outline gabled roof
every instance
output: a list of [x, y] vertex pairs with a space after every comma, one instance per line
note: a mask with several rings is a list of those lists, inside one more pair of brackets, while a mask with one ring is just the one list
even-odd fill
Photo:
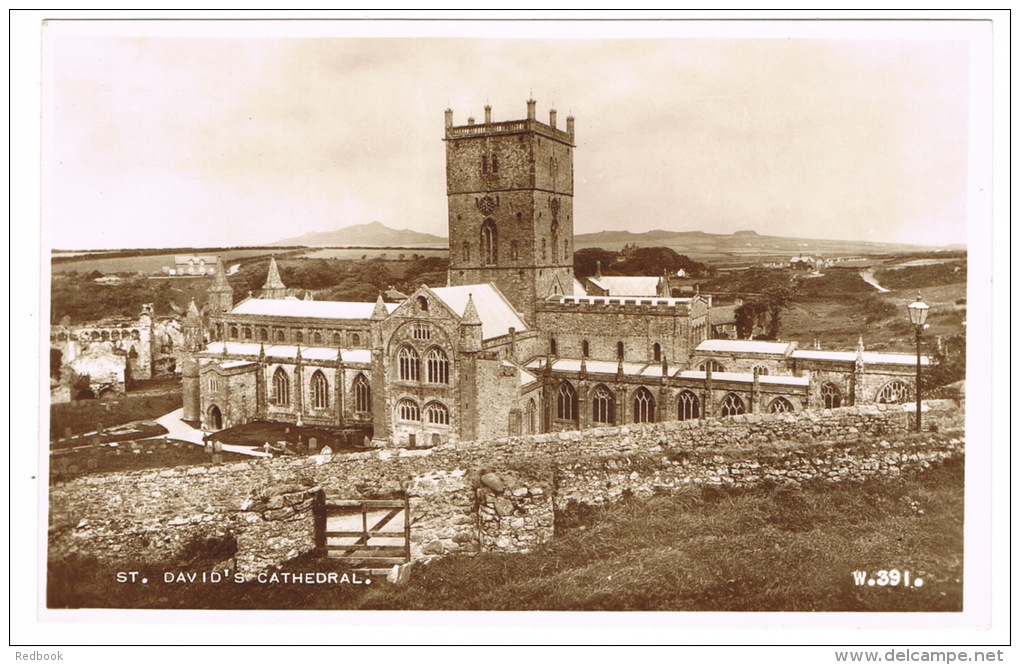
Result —
[[711, 325], [720, 325], [733, 324], [735, 320], [735, 313], [736, 305], [727, 305], [723, 306], [713, 306], [709, 313], [709, 320]]
[[493, 284], [476, 284], [471, 285], [444, 287], [430, 289], [440, 300], [459, 316], [464, 312], [470, 296], [481, 323], [483, 340], [508, 334], [509, 328], [513, 327], [518, 332], [527, 330], [528, 326], [517, 312]]
[[218, 255], [203, 255], [193, 254], [191, 255], [175, 255], [174, 260], [175, 264], [181, 265], [179, 264], [187, 265], [192, 262], [196, 264], [203, 262], [207, 265], [216, 264], [219, 258]]
[[587, 295], [584, 285], [580, 281], [575, 278], [573, 281], [573, 287], [572, 295], [582, 297]]
[[[370, 319], [376, 303], [366, 302], [315, 301], [293, 300], [275, 300], [247, 299], [237, 304], [231, 311], [231, 314], [253, 315], [274, 317], [330, 319], [347, 320]], [[391, 313], [400, 305], [396, 304], [384, 304], [388, 313]]]
[[744, 340], [708, 339], [702, 342], [695, 348], [694, 353], [699, 354], [712, 353], [763, 354], [788, 355], [797, 345], [793, 342], [773, 342]]
[[591, 282], [600, 288], [607, 290], [609, 296], [649, 296], [654, 297], [658, 295], [659, 277], [637, 276], [603, 276], [597, 280], [593, 277], [589, 278]]

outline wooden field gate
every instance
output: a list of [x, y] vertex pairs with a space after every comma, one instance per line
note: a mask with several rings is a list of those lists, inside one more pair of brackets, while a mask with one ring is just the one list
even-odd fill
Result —
[[410, 561], [410, 525], [409, 502], [406, 497], [401, 499], [373, 500], [350, 500], [323, 498], [315, 510], [315, 535], [317, 551], [323, 556], [344, 560], [354, 568], [384, 569]]

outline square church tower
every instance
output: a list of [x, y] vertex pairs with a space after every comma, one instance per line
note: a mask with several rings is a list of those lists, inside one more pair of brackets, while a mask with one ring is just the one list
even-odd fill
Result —
[[445, 112], [445, 131], [450, 250], [450, 284], [454, 286], [493, 282], [528, 322], [534, 322], [535, 302], [548, 296], [573, 293], [573, 172], [574, 118], [567, 117], [565, 130], [557, 128], [557, 111], [550, 110], [548, 125], [535, 119], [536, 101], [527, 101], [527, 119], [492, 123], [491, 107], [486, 105], [483, 125], [469, 118], [467, 125], [454, 126], [452, 109]]

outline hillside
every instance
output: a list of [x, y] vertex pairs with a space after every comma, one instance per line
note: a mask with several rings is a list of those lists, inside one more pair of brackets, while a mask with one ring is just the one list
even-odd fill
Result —
[[345, 247], [447, 247], [448, 239], [436, 235], [404, 229], [392, 229], [377, 221], [366, 224], [356, 225], [331, 231], [311, 232], [296, 237], [286, 238], [271, 244], [271, 246]]
[[740, 262], [765, 257], [776, 257], [785, 261], [795, 255], [843, 256], [868, 255], [923, 251], [929, 252], [944, 249], [960, 249], [959, 247], [943, 248], [913, 245], [847, 240], [813, 239], [760, 235], [752, 231], [741, 231], [731, 234], [713, 234], [700, 231], [677, 231], [655, 230], [642, 233], [635, 233], [627, 231], [606, 231], [575, 235], [575, 249], [598, 247], [609, 250], [617, 250], [628, 244], [635, 244], [639, 246], [663, 246], [696, 259], [729, 257]]

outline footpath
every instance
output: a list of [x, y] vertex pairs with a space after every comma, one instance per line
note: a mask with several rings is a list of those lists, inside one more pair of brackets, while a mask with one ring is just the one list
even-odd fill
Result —
[[[203, 447], [207, 444], [204, 439], [205, 433], [182, 420], [183, 408], [165, 414], [154, 421], [167, 430], [166, 438], [192, 443]], [[255, 457], [273, 457], [270, 454], [251, 447], [227, 444], [222, 444], [222, 451]]]

